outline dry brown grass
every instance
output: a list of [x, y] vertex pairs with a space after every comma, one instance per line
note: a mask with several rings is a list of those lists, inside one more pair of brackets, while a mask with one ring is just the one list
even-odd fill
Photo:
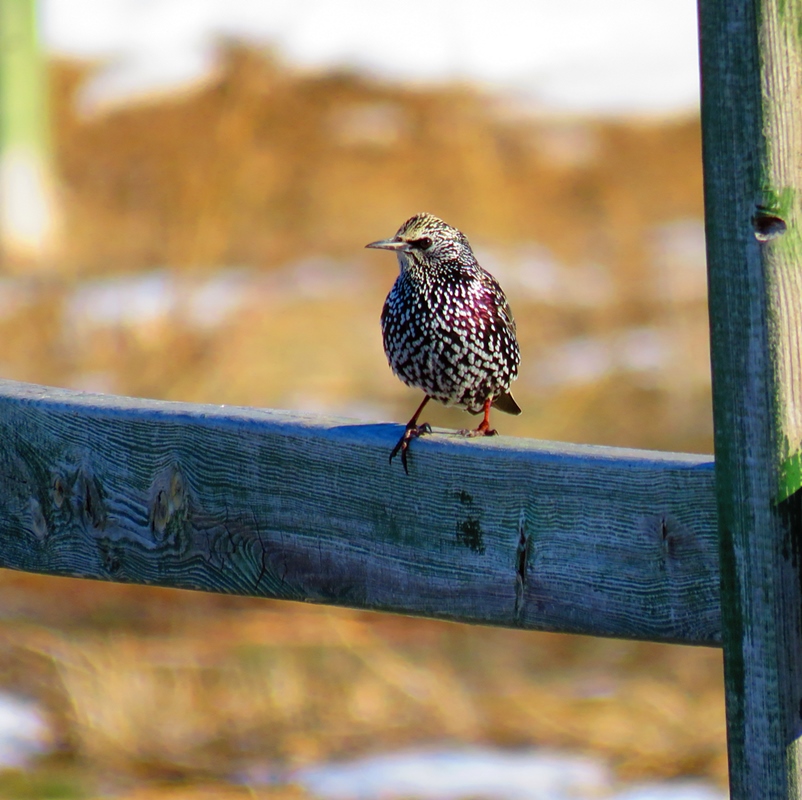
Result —
[[[140, 781], [206, 784], [271, 762], [293, 767], [327, 759], [439, 741], [546, 747], [603, 754], [624, 778], [637, 779], [695, 774], [725, 780], [723, 695], [719, 651], [490, 629], [373, 614], [129, 587], [97, 587], [82, 581], [57, 581], [40, 594], [45, 579], [8, 575], [4, 592], [25, 599], [25, 613], [37, 619], [36, 625], [21, 621], [1, 626], [5, 662], [26, 665], [16, 678], [26, 690], [43, 696], [61, 734], [62, 747], [96, 776], [119, 785]], [[141, 606], [144, 614], [132, 625], [133, 603]]]
[[377, 83], [349, 74], [300, 76], [252, 51], [232, 47], [219, 81], [198, 93], [85, 120], [74, 117], [71, 102], [84, 70], [62, 64], [54, 69], [58, 161], [66, 190], [69, 239], [63, 261], [65, 270], [108, 272], [164, 264], [207, 268], [222, 264], [278, 265], [310, 251], [350, 257], [368, 241], [391, 231], [412, 213], [425, 208], [453, 222], [480, 242], [540, 241], [568, 265], [588, 259], [614, 265], [623, 290], [636, 290], [648, 246], [643, 233], [655, 222], [702, 215], [699, 124], [695, 119], [636, 124], [574, 120], [527, 120], [496, 112], [493, 101], [468, 89], [412, 90]]

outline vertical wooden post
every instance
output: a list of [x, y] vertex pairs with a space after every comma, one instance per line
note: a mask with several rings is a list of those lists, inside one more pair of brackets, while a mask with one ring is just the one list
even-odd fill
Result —
[[719, 517], [731, 796], [735, 800], [802, 797], [800, 766], [802, 727], [802, 519], [800, 453], [802, 442], [802, 180], [802, 4], [796, 0], [700, 0], [703, 144], [709, 276], [717, 490]]
[[45, 63], [38, 44], [36, 25], [36, 0], [0, 0], [0, 254], [6, 267], [39, 265], [54, 252], [58, 228], [50, 140]]

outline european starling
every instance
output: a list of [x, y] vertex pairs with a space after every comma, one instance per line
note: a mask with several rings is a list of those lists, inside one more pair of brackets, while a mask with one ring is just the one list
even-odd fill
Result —
[[504, 293], [496, 279], [479, 265], [464, 234], [431, 214], [421, 213], [407, 220], [392, 238], [371, 243], [366, 247], [395, 251], [401, 271], [385, 302], [381, 316], [384, 349], [393, 372], [407, 385], [421, 389], [425, 396], [390, 455], [390, 462], [400, 451], [403, 467], [408, 474], [407, 451], [412, 439], [432, 430], [427, 423], [418, 425], [418, 419], [426, 403], [432, 398], [448, 406], [457, 406], [475, 414], [484, 412], [483, 420], [475, 430], [460, 432], [469, 436], [497, 434], [490, 426], [491, 405], [511, 414], [519, 414], [521, 410], [509, 392], [510, 383], [516, 378], [520, 359], [515, 323]]

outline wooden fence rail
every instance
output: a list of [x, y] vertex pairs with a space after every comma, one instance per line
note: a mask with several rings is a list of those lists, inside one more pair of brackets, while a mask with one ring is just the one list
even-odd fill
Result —
[[253, 409], [169, 403], [89, 394], [0, 381], [0, 565], [30, 571], [326, 603], [496, 625], [708, 645], [720, 642], [719, 580], [713, 465], [710, 458], [508, 439], [471, 440], [440, 433], [419, 442], [410, 457], [410, 477], [387, 457], [400, 432], [397, 425], [359, 423]]

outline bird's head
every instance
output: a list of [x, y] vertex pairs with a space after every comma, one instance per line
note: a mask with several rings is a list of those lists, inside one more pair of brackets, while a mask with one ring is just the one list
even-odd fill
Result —
[[407, 220], [392, 238], [369, 243], [366, 248], [391, 250], [396, 252], [402, 270], [417, 266], [429, 269], [440, 267], [459, 266], [473, 262], [473, 255], [468, 241], [462, 232], [446, 223], [442, 220], [428, 213], [420, 213]]

